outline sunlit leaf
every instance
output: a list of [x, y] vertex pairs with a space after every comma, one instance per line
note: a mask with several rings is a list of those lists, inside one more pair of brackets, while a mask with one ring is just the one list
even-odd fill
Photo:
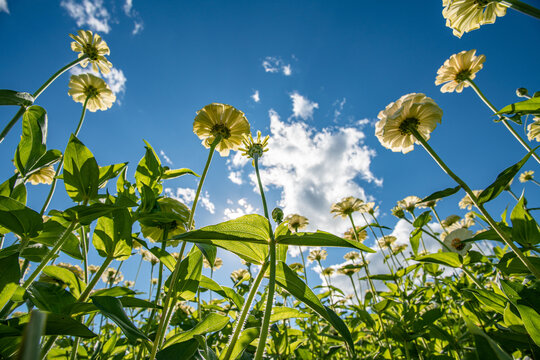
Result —
[[72, 134], [66, 149], [64, 156], [64, 164], [63, 179], [67, 193], [73, 200], [79, 202], [96, 199], [99, 186], [99, 167], [93, 155], [87, 147]]

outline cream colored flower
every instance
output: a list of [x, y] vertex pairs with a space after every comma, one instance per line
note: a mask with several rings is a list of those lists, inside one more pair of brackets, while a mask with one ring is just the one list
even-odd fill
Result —
[[453, 225], [461, 220], [461, 217], [457, 215], [450, 215], [445, 218], [445, 219], [441, 221], [443, 227], [445, 227], [445, 228]]
[[338, 269], [338, 273], [344, 275], [351, 277], [352, 277], [352, 275], [360, 271], [361, 269], [361, 267], [360, 266], [350, 265], [346, 265], [344, 266], [343, 266]]
[[229, 275], [235, 284], [240, 282], [245, 281], [250, 279], [250, 275], [248, 270], [244, 269], [239, 269], [234, 271]]
[[156, 265], [158, 262], [159, 264], [159, 259], [150, 251], [146, 249], [142, 248], [139, 251], [142, 256], [142, 259], [151, 263], [151, 265]]
[[496, 17], [503, 17], [506, 13], [506, 6], [497, 1], [485, 0], [443, 0], [444, 7], [442, 12], [443, 16], [446, 20], [446, 26], [452, 28], [454, 36], [461, 38], [463, 33], [478, 29], [482, 25], [495, 23]]
[[520, 182], [523, 183], [527, 182], [528, 181], [533, 180], [534, 176], [534, 171], [530, 170], [528, 171], [526, 171], [520, 174], [519, 179]]
[[343, 258], [348, 261], [353, 261], [360, 259], [361, 256], [359, 252], [355, 251], [351, 251], [351, 252], [346, 253]]
[[395, 152], [399, 152], [408, 153], [414, 149], [414, 142], [418, 143], [412, 133], [410, 128], [414, 129], [426, 140], [430, 139], [430, 134], [441, 121], [442, 115], [442, 111], [434, 101], [423, 94], [412, 93], [403, 96], [396, 101], [391, 103], [382, 111], [378, 115], [379, 120], [376, 124], [376, 129], [375, 134], [383, 146]]
[[394, 254], [398, 254], [402, 252], [407, 248], [407, 244], [400, 244], [398, 245], [393, 245], [391, 249], [393, 253]]
[[241, 154], [247, 157], [254, 159], [252, 163], [254, 167], [255, 165], [254, 161], [256, 157], [258, 159], [263, 156], [263, 153], [269, 150], [267, 146], [268, 145], [269, 135], [261, 139], [261, 132], [257, 130], [257, 136], [255, 141], [251, 134], [243, 134], [244, 138], [242, 141], [242, 146], [244, 146], [237, 149], [243, 153]]
[[218, 135], [222, 138], [216, 148], [221, 156], [228, 156], [230, 150], [237, 150], [244, 138], [244, 134], [250, 134], [250, 126], [244, 114], [244, 113], [229, 105], [218, 103], [213, 103], [206, 106], [202, 109], [198, 111], [194, 121], [193, 128], [194, 133], [202, 140], [202, 144], [208, 149]]
[[393, 215], [398, 218], [401, 219], [405, 218], [405, 213], [403, 209], [398, 204], [391, 209], [392, 216]]
[[412, 195], [413, 196], [408, 196], [402, 200], [398, 201], [397, 205], [403, 209], [411, 213], [413, 213], [414, 210], [416, 206], [421, 200], [419, 197]]
[[86, 108], [92, 112], [99, 110], [106, 110], [112, 106], [116, 99], [116, 97], [104, 80], [91, 74], [86, 73], [78, 75], [71, 75], [68, 94], [77, 102], [84, 104], [87, 99], [88, 99]]
[[452, 55], [438, 70], [435, 85], [445, 84], [440, 88], [442, 93], [455, 91], [461, 93], [464, 87], [471, 86], [467, 81], [475, 78], [477, 72], [482, 69], [485, 59], [485, 55], [475, 56], [476, 49], [465, 51]]
[[304, 268], [302, 264], [300, 263], [293, 263], [289, 265], [290, 269], [296, 272], [300, 272], [303, 271]]
[[154, 286], [158, 284], [158, 278], [152, 278], [151, 280], [151, 284]]
[[529, 141], [533, 141], [533, 139], [538, 142], [540, 142], [540, 117], [536, 116], [535, 116], [530, 124], [528, 124], [527, 129], [527, 136]]
[[336, 270], [335, 269], [331, 267], [326, 267], [328, 268], [323, 269], [321, 273], [324, 276], [330, 277], [331, 276], [335, 273]]
[[91, 274], [95, 274], [99, 269], [100, 267], [96, 265], [88, 265], [88, 270]]
[[349, 196], [344, 198], [339, 202], [332, 204], [330, 212], [334, 213], [334, 217], [342, 216], [342, 218], [346, 218], [353, 213], [362, 209], [362, 204], [363, 206], [364, 201], [353, 196]]
[[167, 238], [169, 239], [186, 231], [188, 221], [190, 212], [189, 208], [181, 202], [173, 198], [165, 197], [157, 200], [157, 208], [159, 211], [155, 217], [150, 214], [145, 216], [139, 220], [143, 236], [154, 242], [163, 241], [164, 230], [167, 229]]
[[[461, 209], [464, 209], [471, 210], [474, 205], [473, 201], [472, 200], [467, 193], [460, 201], [459, 204], [458, 204]], [[475, 197], [478, 197], [482, 191], [483, 190], [474, 190], [472, 191]]]
[[296, 232], [301, 229], [306, 228], [309, 223], [308, 219], [305, 217], [298, 214], [291, 214], [285, 217], [284, 221], [288, 223], [288, 228], [292, 231]]
[[377, 205], [376, 207], [374, 202], [367, 202], [363, 204], [359, 210], [360, 213], [368, 213], [372, 215], [378, 210], [378, 206]]
[[133, 288], [135, 286], [135, 282], [133, 281], [126, 280], [125, 282], [124, 280], [124, 287], [131, 288]]
[[28, 181], [33, 185], [42, 184], [46, 184], [50, 185], [52, 182], [54, 178], [55, 172], [53, 165], [49, 165], [49, 166], [42, 168], [37, 171], [32, 173], [28, 178]]
[[108, 267], [103, 273], [101, 277], [101, 280], [105, 283], [109, 285], [115, 285], [123, 281], [124, 280], [124, 276], [119, 272], [116, 269]]
[[421, 209], [434, 208], [437, 204], [437, 202], [441, 199], [435, 199], [437, 200], [432, 200], [424, 202], [417, 203], [416, 206], [417, 208]]
[[[356, 229], [358, 240], [361, 243], [366, 239], [368, 235], [366, 229], [362, 230], [361, 226], [356, 226]], [[351, 241], [357, 241], [357, 239], [353, 231], [352, 227], [351, 226], [344, 234], [343, 238], [344, 238]]]
[[98, 72], [100, 69], [103, 74], [109, 73], [112, 66], [112, 63], [107, 60], [104, 55], [110, 55], [110, 50], [105, 41], [97, 34], [93, 34], [92, 31], [86, 30], [79, 30], [77, 35], [70, 34], [69, 36], [76, 41], [71, 43], [71, 49], [76, 52], [79, 52], [79, 58], [85, 55], [89, 56], [79, 64], [83, 67], [86, 67], [90, 61], [94, 71]]
[[83, 280], [84, 278], [84, 273], [82, 269], [79, 265], [74, 265], [67, 263], [60, 262], [62, 263], [57, 263], [56, 266], [66, 269], [70, 271], [76, 275], [79, 279]]
[[315, 250], [311, 250], [307, 258], [310, 262], [316, 261], [320, 261], [325, 260], [328, 254], [327, 254], [326, 250], [322, 249], [313, 249]]
[[378, 239], [379, 246], [384, 249], [385, 248], [391, 248], [391, 247], [397, 240], [396, 236], [388, 235], [380, 239]]
[[467, 229], [461, 228], [455, 230], [450, 233], [444, 238], [443, 243], [447, 246], [443, 247], [443, 251], [446, 252], [451, 251], [459, 254], [463, 256], [467, 254], [467, 253], [473, 246], [469, 243], [462, 242], [465, 240], [469, 239], [473, 237], [473, 233]]
[[[215, 270], [219, 269], [223, 265], [223, 261], [221, 258], [217, 257], [216, 257], [214, 261], [213, 269]], [[203, 266], [206, 268], [211, 268], [211, 266], [208, 260], [207, 260], [205, 256], [203, 259]]]

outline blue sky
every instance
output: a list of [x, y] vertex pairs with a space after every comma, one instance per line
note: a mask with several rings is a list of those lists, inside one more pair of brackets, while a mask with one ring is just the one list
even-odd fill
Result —
[[[3, 48], [0, 65], [1, 88], [33, 92], [55, 71], [75, 58], [68, 35], [84, 28], [99, 32], [110, 47], [115, 77], [107, 79], [117, 92], [118, 100], [109, 111], [88, 113], [79, 138], [93, 151], [100, 165], [129, 161], [130, 177], [144, 152], [143, 138], [151, 143], [168, 166], [202, 171], [207, 153], [191, 130], [196, 111], [211, 102], [226, 102], [245, 112], [253, 130], [272, 135], [271, 149], [261, 161], [270, 207], [281, 205], [287, 213], [297, 212], [308, 217], [313, 226], [340, 234], [348, 224], [330, 216], [329, 205], [349, 194], [374, 201], [380, 206], [380, 219], [385, 226], [394, 227], [397, 221], [389, 214], [396, 201], [413, 194], [422, 197], [453, 184], [420, 147], [405, 155], [383, 148], [373, 134], [378, 112], [402, 95], [421, 91], [434, 99], [444, 111], [443, 121], [433, 133], [430, 144], [473, 189], [486, 187], [500, 171], [518, 160], [525, 153], [468, 87], [462, 94], [442, 94], [434, 84], [437, 70], [449, 56], [463, 50], [475, 49], [486, 56], [484, 67], [477, 75], [476, 82], [498, 108], [516, 101], [515, 88], [524, 87], [536, 92], [540, 77], [538, 69], [539, 48], [532, 44], [540, 30], [539, 21], [510, 10], [505, 17], [457, 39], [444, 24], [441, 1], [373, 2], [345, 1], [199, 1], [195, 2], [127, 0], [0, 0], [0, 40]], [[252, 167], [233, 153], [227, 158], [215, 157], [204, 189], [207, 207], [200, 207], [195, 218], [199, 226], [215, 223], [246, 212], [261, 212], [260, 200], [251, 181]], [[81, 106], [67, 95], [69, 74], [64, 74], [37, 101], [49, 112], [49, 148], [63, 149], [80, 116]], [[19, 123], [0, 146], [0, 168], [6, 179], [13, 171], [11, 161], [20, 133]], [[185, 198], [196, 185], [195, 179], [184, 178], [167, 182], [168, 194]], [[440, 203], [441, 216], [465, 213], [456, 207], [462, 193]], [[45, 196], [45, 185], [30, 188], [29, 206], [39, 209]], [[50, 208], [68, 207], [66, 193], [60, 185]], [[504, 194], [490, 207], [496, 216], [514, 200]], [[241, 265], [228, 255], [222, 277]], [[342, 261], [343, 250], [331, 250], [327, 265]], [[6, 123], [15, 111], [11, 108], [1, 108], [0, 121]], [[513, 190], [519, 194], [524, 186], [516, 181]], [[537, 165], [530, 161], [525, 168], [535, 170]], [[526, 190], [538, 195], [530, 184]]]

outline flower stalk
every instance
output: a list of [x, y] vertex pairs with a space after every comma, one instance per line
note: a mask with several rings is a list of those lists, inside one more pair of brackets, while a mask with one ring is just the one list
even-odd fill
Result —
[[524, 14], [528, 15], [537, 19], [540, 19], [540, 10], [521, 1], [517, 0], [499, 0], [501, 4], [508, 6], [513, 9]]

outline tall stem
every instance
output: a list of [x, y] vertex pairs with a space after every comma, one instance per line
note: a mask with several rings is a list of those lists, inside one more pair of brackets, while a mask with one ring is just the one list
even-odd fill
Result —
[[259, 171], [258, 164], [258, 158], [256, 155], [253, 159], [260, 192], [264, 210], [265, 216], [268, 220], [268, 230], [270, 235], [269, 254], [270, 268], [267, 300], [260, 334], [259, 341], [255, 355], [255, 360], [261, 360], [263, 355], [269, 330], [270, 318], [272, 312], [274, 295], [276, 284], [275, 278], [276, 274], [276, 244], [273, 230], [271, 226], [269, 214]]
[[411, 132], [424, 148], [444, 171], [457, 183], [462, 187], [469, 196], [474, 204], [485, 218], [489, 224], [503, 241], [507, 244], [533, 275], [538, 279], [540, 279], [540, 271], [536, 269], [534, 265], [528, 260], [522, 252], [503, 231], [489, 213], [484, 209], [483, 205], [479, 203], [477, 198], [473, 192], [466, 183], [448, 168], [448, 167], [436, 153], [416, 129], [410, 128]]
[[528, 15], [537, 19], [540, 19], [540, 10], [521, 1], [517, 0], [501, 0], [503, 1], [498, 0], [503, 4], [509, 6], [513, 9], [524, 14]]
[[231, 357], [232, 352], [244, 325], [252, 303], [255, 296], [269, 264], [268, 262], [265, 262], [255, 280], [252, 284], [248, 297], [243, 307], [240, 317], [237, 319], [234, 330], [228, 345], [227, 346], [227, 350], [222, 360], [227, 360]]
[[[40, 212], [40, 216], [44, 214], [52, 199], [53, 194], [54, 194], [58, 177], [62, 169], [64, 160], [64, 154], [62, 154], [61, 158], [58, 164], [56, 172], [52, 182], [50, 190], [45, 202]], [[80, 119], [74, 134], [76, 138], [77, 137], [83, 124], [86, 112], [87, 104], [90, 98], [91, 97], [87, 97], [83, 105], [83, 108]]]
[[[158, 349], [160, 346], [170, 319], [169, 314], [172, 314], [174, 302], [171, 303], [171, 299], [176, 292], [176, 285], [178, 281], [179, 271], [181, 262], [186, 245], [185, 240], [182, 245], [176, 265], [171, 276], [171, 280], [169, 289], [163, 303], [163, 310], [159, 325], [156, 334], [149, 360], [154, 360]], [[208, 157], [200, 180], [198, 186], [192, 206], [188, 221], [187, 231], [192, 230], [194, 215], [200, 193], [208, 171], [214, 152], [215, 148], [221, 140], [221, 136], [217, 136], [213, 143], [211, 144]]]
[[[516, 131], [509, 123], [505, 117], [497, 114], [497, 116], [501, 121], [507, 129], [515, 138], [529, 153], [533, 150], [529, 145]], [[480, 98], [490, 109], [495, 115], [498, 111], [497, 108], [491, 103], [481, 91], [475, 83], [475, 82], [468, 78], [467, 82], [474, 90]], [[540, 162], [540, 157], [533, 151], [532, 155], [539, 164]]]
[[[68, 64], [59, 70], [48, 79], [36, 92], [32, 95], [35, 101], [44, 90], [57, 78], [63, 73], [79, 63], [83, 60], [87, 59], [89, 56], [85, 55]], [[16, 113], [12, 119], [5, 127], [0, 134], [0, 144], [4, 139], [5, 137], [18, 120], [24, 113], [27, 107], [21, 106], [17, 113]]]

